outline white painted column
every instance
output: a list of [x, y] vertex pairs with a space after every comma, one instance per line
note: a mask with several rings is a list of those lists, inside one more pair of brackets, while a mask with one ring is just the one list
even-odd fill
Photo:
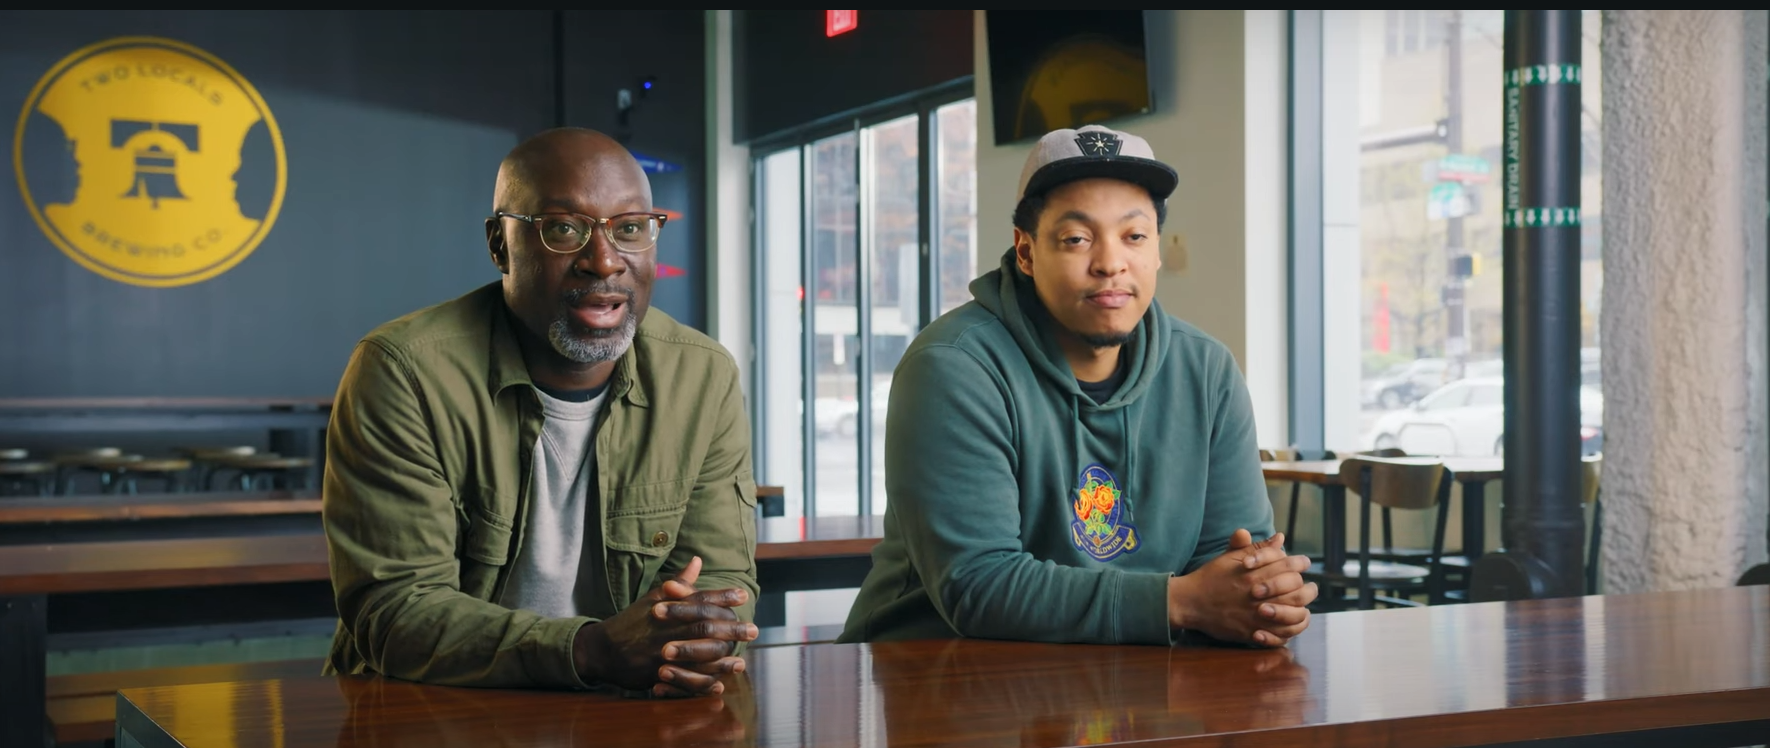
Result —
[[1287, 223], [1290, 215], [1287, 162], [1290, 113], [1288, 94], [1288, 12], [1281, 10], [1246, 10], [1243, 21], [1243, 236], [1243, 368], [1255, 414], [1257, 433], [1262, 446], [1282, 447], [1294, 441], [1289, 432], [1289, 352]]
[[1606, 518], [1603, 545], [1607, 593], [1727, 586], [1766, 555], [1766, 334], [1765, 323], [1766, 199], [1766, 11], [1760, 10], [1605, 10], [1602, 23], [1604, 302], [1602, 306], [1605, 460], [1601, 481]]
[[1365, 42], [1373, 37], [1367, 19], [1381, 19], [1380, 12], [1329, 10], [1322, 12], [1322, 141], [1323, 337], [1324, 447], [1335, 450], [1357, 450], [1361, 438], [1362, 316], [1361, 169], [1360, 137], [1365, 113], [1374, 111], [1362, 97], [1380, 93], [1380, 86], [1363, 86], [1377, 77], [1366, 72], [1377, 68], [1368, 58], [1369, 50], [1381, 51], [1381, 46]]
[[706, 35], [707, 198], [708, 214], [706, 225], [708, 316], [709, 334], [727, 348], [738, 361], [740, 382], [746, 395], [751, 393], [752, 345], [750, 182], [749, 147], [733, 143], [735, 103], [733, 77], [732, 10], [707, 10], [705, 23]]

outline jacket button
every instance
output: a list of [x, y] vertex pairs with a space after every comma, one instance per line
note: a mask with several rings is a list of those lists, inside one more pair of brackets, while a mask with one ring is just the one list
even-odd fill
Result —
[[668, 533], [664, 531], [658, 531], [652, 538], [652, 545], [655, 547], [663, 547], [668, 543], [669, 539]]

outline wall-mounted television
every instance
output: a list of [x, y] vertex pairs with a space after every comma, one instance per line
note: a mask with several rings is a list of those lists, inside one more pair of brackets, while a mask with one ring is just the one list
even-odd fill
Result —
[[1035, 139], [1052, 130], [1070, 128], [1153, 111], [1154, 102], [1149, 83], [1143, 10], [1088, 9], [1052, 11], [986, 10], [987, 40], [996, 145]]

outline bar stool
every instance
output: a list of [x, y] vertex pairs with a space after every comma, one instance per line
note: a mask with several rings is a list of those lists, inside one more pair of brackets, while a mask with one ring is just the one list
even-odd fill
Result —
[[44, 461], [30, 461], [20, 458], [0, 460], [0, 496], [49, 495], [56, 473], [56, 464]]
[[110, 464], [110, 479], [107, 493], [134, 494], [139, 492], [138, 482], [143, 479], [162, 481], [164, 490], [169, 493], [181, 492], [184, 484], [183, 478], [192, 466], [191, 460], [179, 458], [163, 458], [149, 459], [138, 456], [126, 456], [135, 459], [119, 459]]
[[249, 445], [216, 447], [192, 446], [177, 447], [174, 451], [193, 462], [195, 477], [194, 484], [198, 490], [210, 491], [213, 476], [227, 459], [256, 455], [256, 448]]
[[124, 456], [118, 447], [95, 447], [91, 448], [58, 451], [49, 460], [57, 466], [54, 481], [53, 492], [66, 495], [72, 492], [74, 482], [83, 473], [93, 472], [99, 475], [101, 492], [108, 490], [110, 476], [109, 472], [97, 463], [101, 461], [118, 459]]
[[[236, 472], [239, 490], [246, 491], [299, 487], [305, 488], [305, 473], [314, 463], [313, 458], [284, 456], [273, 453], [262, 453], [250, 455], [225, 457], [218, 460], [218, 471], [231, 470]], [[259, 484], [267, 478], [269, 485], [261, 489]]]

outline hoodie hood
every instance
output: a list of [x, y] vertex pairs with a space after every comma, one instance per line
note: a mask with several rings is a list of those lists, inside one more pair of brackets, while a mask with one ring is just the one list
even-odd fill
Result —
[[1121, 364], [1127, 367], [1124, 380], [1115, 394], [1105, 402], [1096, 405], [1083, 394], [1056, 337], [1057, 320], [1044, 308], [1031, 279], [1019, 272], [1014, 251], [1011, 247], [1003, 254], [1000, 267], [973, 280], [968, 288], [979, 305], [1000, 319], [1025, 354], [1032, 367], [1055, 388], [1074, 397], [1079, 407], [1117, 409], [1133, 404], [1144, 394], [1155, 379], [1166, 353], [1170, 332], [1160, 305], [1153, 298], [1125, 349]]

